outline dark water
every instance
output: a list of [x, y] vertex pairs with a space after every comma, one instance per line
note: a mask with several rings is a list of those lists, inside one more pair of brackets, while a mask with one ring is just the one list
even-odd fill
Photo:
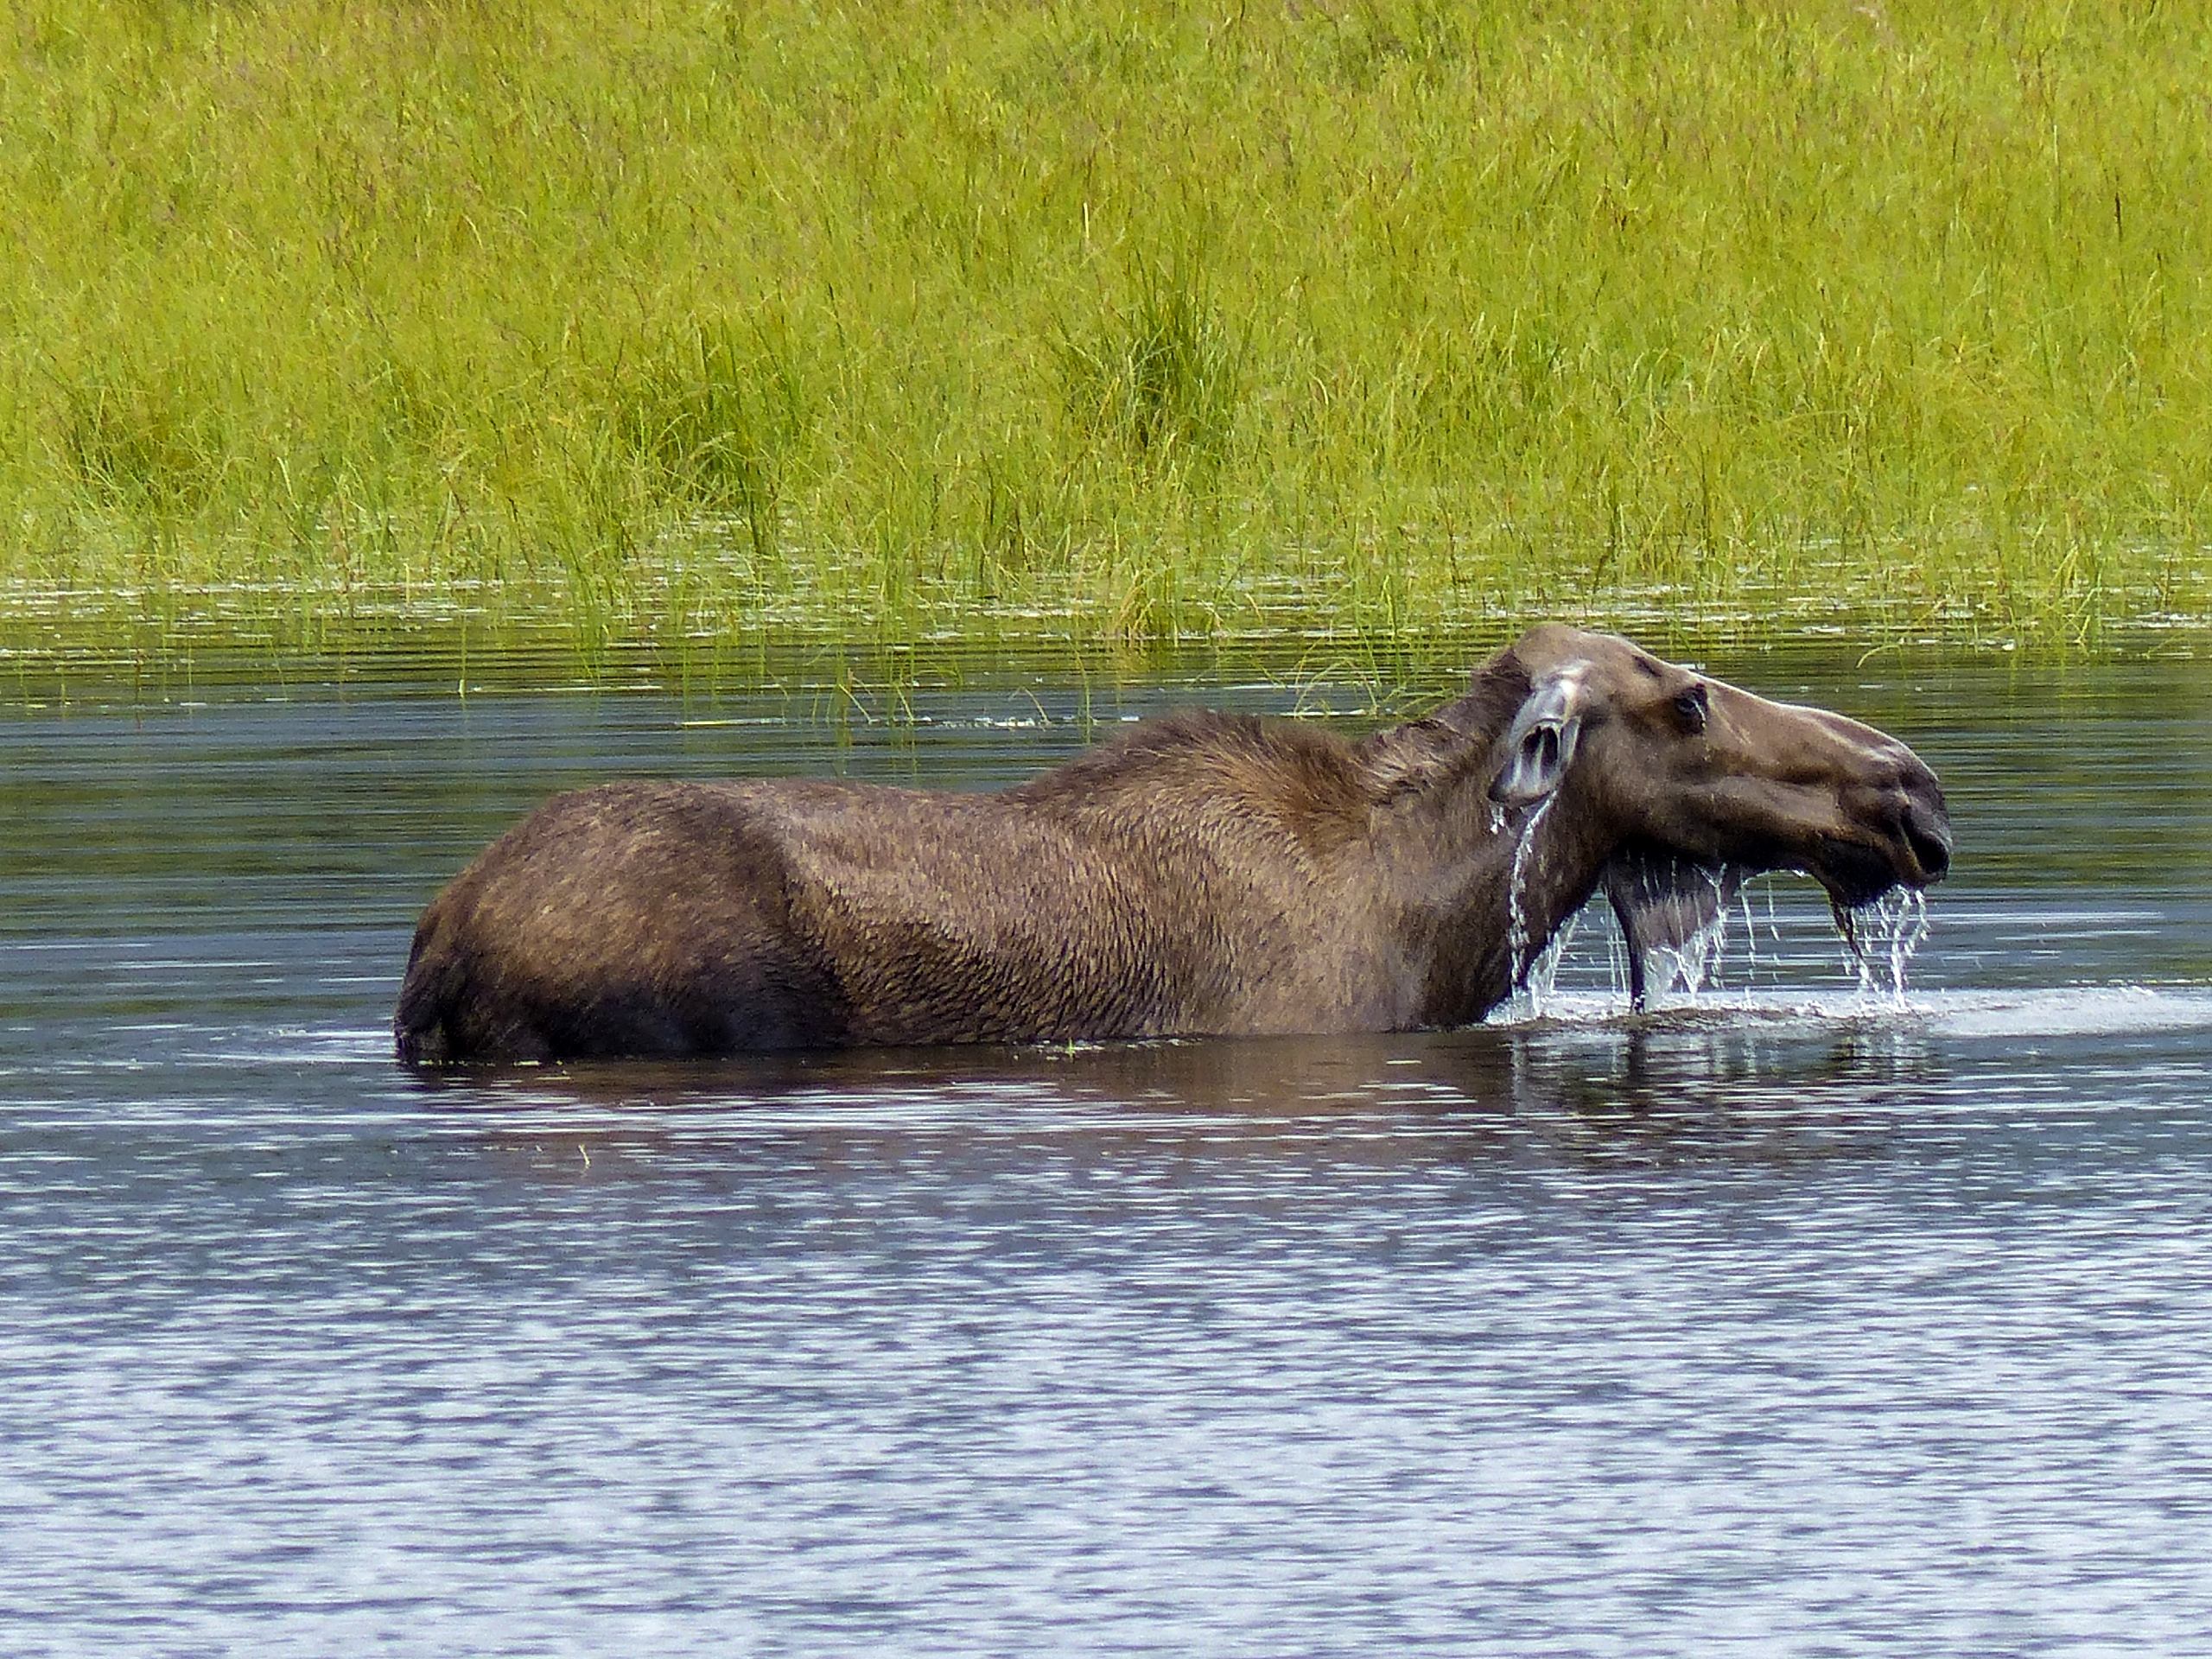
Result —
[[[1961, 850], [1904, 999], [1860, 993], [1807, 892], [1758, 897], [1713, 990], [1643, 1021], [1624, 1018], [1592, 920], [1543, 1011], [1452, 1035], [808, 1058], [709, 1067], [540, 1071], [439, 1088], [391, 1064], [385, 1024], [415, 911], [480, 843], [552, 788], [621, 772], [823, 772], [969, 785], [1013, 779], [1178, 688], [1006, 677], [912, 691], [894, 722], [842, 693], [480, 698], [232, 687], [193, 706], [21, 708], [0, 718], [0, 1637], [7, 1652], [1547, 1654], [2212, 1652], [2212, 690], [2202, 663], [2018, 670], [1975, 658], [1835, 664], [1778, 658], [1720, 665], [1759, 688], [1843, 706], [1914, 741], [1951, 787]], [[1347, 687], [1201, 686], [1219, 703], [1349, 707]]]

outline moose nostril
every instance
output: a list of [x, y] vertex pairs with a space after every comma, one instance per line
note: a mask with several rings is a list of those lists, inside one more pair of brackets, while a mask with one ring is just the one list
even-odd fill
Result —
[[1908, 813], [1904, 824], [1905, 837], [1916, 860], [1930, 880], [1941, 878], [1948, 870], [1951, 855], [1949, 836], [1940, 825], [1917, 822], [1913, 815]]

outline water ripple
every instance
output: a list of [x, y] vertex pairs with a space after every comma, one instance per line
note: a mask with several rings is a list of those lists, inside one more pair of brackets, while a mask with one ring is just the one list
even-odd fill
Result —
[[391, 1064], [385, 1021], [413, 912], [440, 878], [538, 794], [598, 772], [785, 770], [1002, 782], [1081, 733], [1056, 724], [1073, 694], [981, 683], [940, 692], [918, 736], [812, 731], [732, 697], [706, 710], [652, 699], [379, 700], [19, 717], [0, 737], [0, 1569], [8, 1651], [321, 1653], [372, 1647], [494, 1653], [2042, 1653], [2204, 1650], [2212, 1301], [2212, 798], [2192, 685], [2086, 670], [2065, 681], [1785, 684], [1906, 731], [1951, 785], [1961, 850], [1902, 996], [1863, 994], [1816, 893], [1773, 883], [1700, 992], [1631, 1015], [1593, 922], [1535, 1016], [1447, 1034], [768, 1058], [709, 1065], [550, 1067], [423, 1080]]

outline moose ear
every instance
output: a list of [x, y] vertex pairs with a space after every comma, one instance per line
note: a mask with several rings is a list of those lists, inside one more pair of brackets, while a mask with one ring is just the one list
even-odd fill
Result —
[[1489, 790], [1492, 800], [1503, 805], [1526, 805], [1548, 796], [1560, 785], [1573, 760], [1581, 724], [1582, 671], [1576, 668], [1549, 675], [1535, 683], [1516, 715], [1508, 736], [1506, 762]]

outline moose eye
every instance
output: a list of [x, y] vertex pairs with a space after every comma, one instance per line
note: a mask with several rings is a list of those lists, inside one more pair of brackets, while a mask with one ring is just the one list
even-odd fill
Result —
[[1686, 731], [1694, 734], [1701, 733], [1706, 727], [1708, 708], [1707, 692], [1702, 685], [1696, 685], [1678, 693], [1673, 699], [1673, 706]]

